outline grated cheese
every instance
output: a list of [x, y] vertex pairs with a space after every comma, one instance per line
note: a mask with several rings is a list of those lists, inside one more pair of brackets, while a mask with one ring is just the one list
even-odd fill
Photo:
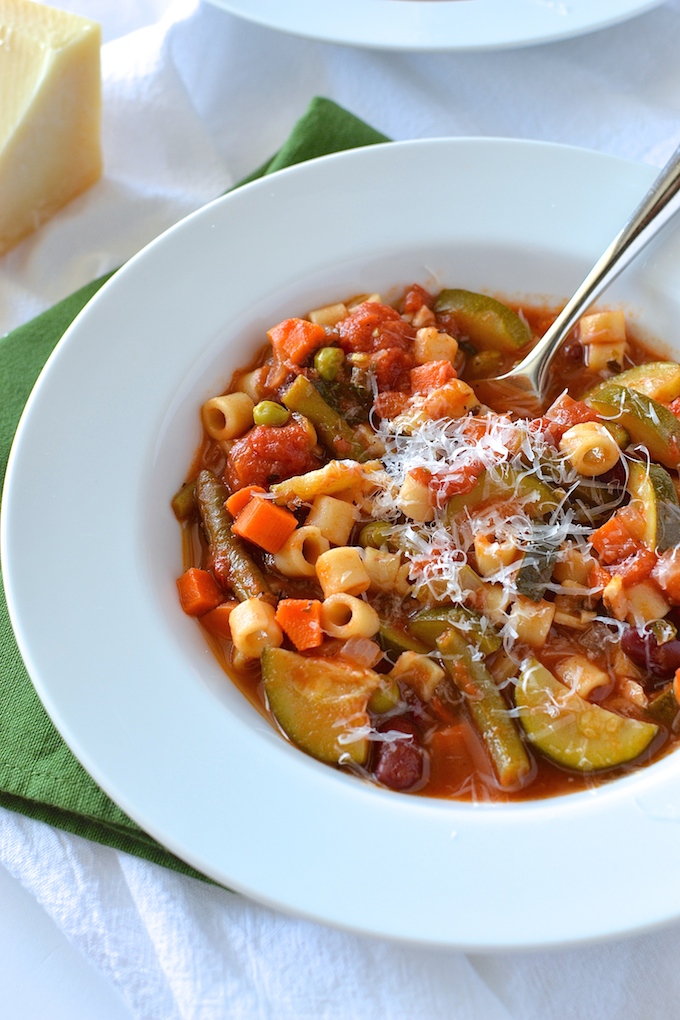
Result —
[[[516, 596], [516, 581], [523, 553], [541, 543], [558, 549], [558, 561], [566, 556], [568, 541], [587, 551], [592, 511], [577, 499], [576, 504], [587, 523], [577, 521], [577, 511], [571, 502], [583, 480], [542, 429], [529, 419], [516, 419], [487, 410], [487, 414], [421, 422], [408, 435], [395, 430], [394, 421], [381, 421], [378, 431], [385, 450], [382, 459], [388, 481], [373, 499], [372, 514], [375, 519], [393, 522], [393, 539], [404, 552], [415, 597], [438, 601], [464, 602], [474, 597], [475, 587], [470, 584], [470, 556], [476, 536], [483, 535], [491, 540], [500, 536], [513, 542], [519, 553], [517, 561], [484, 578], [485, 584], [500, 584], [509, 597]], [[436, 506], [432, 524], [396, 523], [401, 518], [394, 499], [409, 472], [425, 469], [444, 490], [448, 482], [459, 480], [466, 469], [485, 473], [490, 483], [506, 480], [509, 466], [515, 477], [515, 490], [448, 520], [446, 506]], [[548, 484], [561, 500], [547, 521], [534, 520], [530, 512], [539, 496], [532, 490], [521, 492], [522, 479], [533, 478]], [[517, 636], [507, 622], [501, 630], [507, 651]], [[598, 509], [609, 511], [621, 504], [621, 493]], [[556, 593], [572, 591], [569, 587], [551, 580], [549, 590]], [[607, 484], [593, 480], [591, 490], [609, 493]], [[588, 588], [583, 594], [595, 593]]]

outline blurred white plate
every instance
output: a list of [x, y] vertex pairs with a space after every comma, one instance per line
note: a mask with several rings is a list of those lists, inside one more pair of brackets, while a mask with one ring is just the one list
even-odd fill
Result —
[[[29, 400], [11, 455], [2, 513], [2, 556], [10, 611], [26, 666], [51, 717], [79, 759], [110, 796], [150, 834], [207, 875], [266, 904], [342, 927], [415, 942], [484, 949], [566, 944], [629, 932], [680, 917], [680, 885], [652, 862], [676, 860], [680, 851], [680, 753], [592, 792], [524, 804], [473, 805], [407, 796], [376, 788], [314, 761], [285, 742], [226, 679], [194, 623], [179, 609], [175, 581], [182, 568], [179, 528], [168, 506], [199, 442], [199, 407], [260, 346], [271, 323], [353, 293], [379, 291], [388, 296], [411, 282], [482, 289], [541, 300], [566, 298], [655, 177], [652, 169], [581, 150], [528, 142], [474, 139], [394, 143], [342, 153], [279, 172], [221, 198], [166, 233], [119, 271], [83, 311], [55, 350]], [[680, 346], [680, 231], [670, 232], [611, 288], [608, 302], [624, 298], [642, 326]], [[630, 861], [644, 866], [644, 892], [631, 878]]]
[[618, 23], [659, 5], [663, 0], [210, 0], [217, 6], [253, 22], [290, 33], [325, 41], [373, 48], [412, 51], [445, 51], [498, 49], [543, 43], [579, 35]]

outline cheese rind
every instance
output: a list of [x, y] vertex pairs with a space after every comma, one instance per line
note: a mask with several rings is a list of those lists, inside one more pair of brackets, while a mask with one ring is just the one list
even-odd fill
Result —
[[99, 178], [102, 171], [100, 135], [101, 108], [100, 27], [95, 22], [26, 0], [0, 0], [0, 213], [0, 255], [6, 252]]

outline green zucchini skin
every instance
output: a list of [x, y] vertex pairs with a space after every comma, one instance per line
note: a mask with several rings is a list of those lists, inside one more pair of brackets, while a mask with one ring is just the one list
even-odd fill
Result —
[[630, 493], [633, 505], [640, 509], [645, 519], [645, 543], [651, 551], [663, 552], [680, 544], [680, 506], [674, 484], [668, 472], [658, 464], [633, 461], [629, 465], [628, 489]]
[[587, 773], [620, 766], [639, 757], [653, 740], [659, 729], [657, 724], [620, 716], [596, 704], [590, 703], [555, 678], [552, 673], [535, 659], [529, 657], [522, 665], [515, 691], [515, 702], [523, 728], [531, 744], [559, 765], [578, 772]]

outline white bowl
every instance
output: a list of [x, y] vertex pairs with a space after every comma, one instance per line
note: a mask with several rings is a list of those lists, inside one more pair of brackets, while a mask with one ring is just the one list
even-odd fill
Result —
[[[468, 287], [540, 300], [566, 298], [652, 181], [653, 170], [593, 153], [545, 144], [479, 139], [398, 143], [351, 151], [283, 171], [221, 198], [163, 235], [113, 277], [75, 321], [49, 361], [29, 401], [13, 447], [3, 503], [2, 553], [10, 611], [26, 666], [54, 723], [89, 772], [121, 808], [173, 852], [221, 883], [272, 906], [335, 925], [403, 940], [477, 950], [567, 944], [640, 930], [680, 916], [680, 889], [655, 862], [675, 859], [680, 838], [680, 754], [590, 792], [519, 804], [466, 804], [391, 793], [319, 764], [284, 741], [225, 677], [194, 622], [179, 609], [174, 581], [182, 569], [179, 528], [168, 506], [199, 442], [199, 405], [262, 345], [267, 327], [284, 317], [362, 290], [396, 294], [410, 282]], [[678, 236], [669, 230], [611, 290], [607, 303], [624, 301], [641, 328], [676, 344], [680, 297]], [[644, 869], [644, 880], [631, 879], [631, 862]]]

